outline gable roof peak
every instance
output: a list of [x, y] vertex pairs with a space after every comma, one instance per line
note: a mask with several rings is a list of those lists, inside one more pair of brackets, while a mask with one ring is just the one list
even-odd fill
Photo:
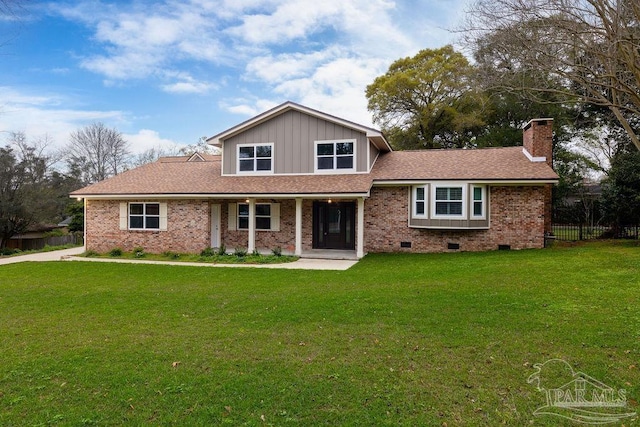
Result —
[[387, 151], [391, 151], [391, 147], [381, 131], [326, 113], [305, 106], [291, 101], [287, 101], [275, 107], [211, 137], [207, 139], [208, 143], [215, 146], [221, 146], [224, 140], [239, 133], [247, 130], [262, 123], [288, 111], [293, 110], [331, 122], [338, 124], [342, 126], [362, 132], [380, 149]]

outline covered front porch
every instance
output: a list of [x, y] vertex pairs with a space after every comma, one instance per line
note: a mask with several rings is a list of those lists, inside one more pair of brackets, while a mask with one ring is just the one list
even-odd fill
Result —
[[358, 259], [364, 257], [364, 197], [341, 197], [337, 194], [329, 197], [250, 197], [226, 200], [211, 200], [210, 211], [211, 248], [225, 247], [229, 250], [243, 248], [250, 253], [255, 251], [267, 253], [278, 247], [284, 253], [307, 258], [334, 259]]

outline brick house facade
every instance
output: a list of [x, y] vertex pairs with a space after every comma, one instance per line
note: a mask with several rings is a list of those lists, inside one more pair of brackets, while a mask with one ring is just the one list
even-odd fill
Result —
[[[200, 155], [164, 158], [76, 191], [71, 195], [85, 200], [85, 242], [87, 250], [106, 252], [117, 247], [128, 251], [140, 246], [149, 252], [160, 253], [166, 251], [196, 253], [205, 248], [224, 246], [229, 251], [236, 249], [268, 251], [279, 247], [286, 253], [308, 256], [317, 251], [352, 251], [358, 258], [369, 252], [438, 252], [454, 250], [475, 251], [503, 248], [519, 249], [544, 247], [544, 232], [550, 230], [550, 191], [557, 178], [551, 167], [552, 139], [552, 119], [534, 119], [524, 127], [523, 146], [477, 150], [428, 150], [394, 152], [380, 132], [292, 103], [286, 103], [209, 139], [210, 143], [221, 147], [222, 156]], [[281, 132], [286, 125], [295, 128], [296, 132]], [[276, 138], [281, 134], [301, 136]]]

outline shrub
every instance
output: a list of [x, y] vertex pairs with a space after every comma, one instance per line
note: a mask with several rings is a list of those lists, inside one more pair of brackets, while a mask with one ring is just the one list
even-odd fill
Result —
[[279, 246], [276, 247], [272, 249], [272, 254], [277, 257], [280, 257], [282, 254], [282, 248]]
[[118, 257], [122, 256], [123, 252], [122, 249], [118, 248], [113, 248], [109, 253], [110, 256], [114, 257]]
[[226, 248], [224, 244], [221, 244], [219, 248], [218, 247], [217, 255], [222, 256], [226, 255]]
[[239, 258], [245, 257], [247, 255], [247, 251], [245, 249], [241, 248], [236, 248], [234, 251], [234, 255]]
[[205, 257], [213, 257], [215, 254], [214, 249], [210, 247], [207, 247], [201, 251], [200, 256]]
[[145, 256], [145, 253], [143, 248], [141, 247], [136, 247], [133, 249], [133, 253], [136, 258], [141, 258]]
[[86, 251], [85, 254], [86, 257], [94, 257], [99, 255], [96, 251], [90, 250], [88, 251]]
[[21, 252], [19, 249], [15, 248], [10, 248], [6, 247], [0, 249], [0, 255], [13, 255], [18, 253]]
[[256, 257], [260, 257], [261, 256], [260, 252], [256, 249], [254, 249], [252, 253], [252, 255]]
[[163, 255], [170, 259], [178, 259], [180, 258], [180, 254], [175, 252], [168, 251], [163, 254]]
[[55, 229], [44, 233], [44, 237], [55, 237], [64, 236], [68, 234], [68, 233], [66, 230], [62, 229]]

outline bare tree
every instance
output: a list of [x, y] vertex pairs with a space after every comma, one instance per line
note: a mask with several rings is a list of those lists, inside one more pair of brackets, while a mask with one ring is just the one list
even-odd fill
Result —
[[127, 169], [130, 161], [130, 154], [127, 141], [124, 140], [120, 132], [114, 128], [107, 128], [103, 123], [97, 122], [71, 133], [70, 142], [67, 148], [69, 152], [68, 162], [71, 167], [81, 169], [83, 176], [83, 181], [91, 183], [100, 181], [117, 174]]
[[561, 102], [572, 100], [603, 106], [609, 109], [636, 147], [640, 149], [639, 131], [630, 121], [640, 114], [640, 2], [636, 0], [478, 0], [470, 8], [464, 29], [466, 42], [477, 53], [483, 51], [486, 86], [525, 93], [538, 102], [541, 94], [555, 93]]
[[[14, 23], [20, 21], [20, 14], [24, 12], [23, 3], [25, 3], [24, 0], [0, 0], [0, 17], [4, 21], [8, 21]], [[9, 38], [8, 34], [0, 33], [0, 46], [4, 45], [9, 40], [15, 36]]]
[[174, 156], [179, 154], [179, 151], [177, 147], [167, 149], [160, 146], [156, 146], [148, 149], [140, 153], [136, 154], [131, 164], [136, 167], [139, 166], [157, 161], [159, 158], [169, 156]]
[[191, 144], [184, 146], [178, 150], [178, 154], [183, 155], [191, 155], [195, 153], [204, 154], [219, 154], [219, 149], [207, 143], [207, 137], [202, 135], [195, 144]]

